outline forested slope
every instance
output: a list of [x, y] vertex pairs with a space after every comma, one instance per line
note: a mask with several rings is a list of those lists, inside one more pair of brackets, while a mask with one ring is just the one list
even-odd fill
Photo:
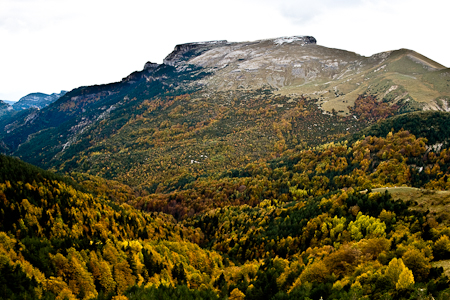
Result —
[[[146, 211], [160, 211], [171, 214], [178, 218], [182, 218], [223, 206], [247, 204], [253, 206], [266, 199], [276, 199], [282, 202], [287, 202], [300, 198], [316, 197], [334, 191], [351, 187], [362, 189], [403, 185], [436, 189], [449, 189], [448, 180], [450, 161], [449, 150], [443, 147], [436, 150], [423, 138], [417, 138], [408, 131], [400, 131], [396, 133], [389, 132], [386, 136], [368, 136], [354, 142], [331, 143], [304, 150], [288, 150], [281, 157], [264, 161], [254, 161], [241, 168], [233, 168], [217, 173], [200, 175], [193, 173], [166, 185], [161, 181], [156, 190], [131, 189], [119, 198], [133, 206]], [[106, 185], [102, 190], [106, 191], [110, 188]], [[140, 196], [131, 197], [133, 193]]]
[[[66, 297], [70, 299], [110, 299], [113, 295], [122, 294], [133, 285], [152, 282], [157, 283], [176, 284], [178, 277], [181, 283], [192, 278], [192, 287], [199, 286], [204, 282], [208, 283], [219, 266], [223, 267], [221, 255], [203, 250], [193, 242], [200, 240], [201, 232], [177, 225], [170, 216], [157, 214], [149, 215], [138, 211], [126, 205], [117, 205], [79, 189], [71, 181], [8, 157], [0, 156], [0, 179], [0, 204], [1, 208], [0, 225], [0, 241], [1, 273], [0, 294], [3, 299], [62, 299]], [[184, 271], [183, 265], [188, 269]]]
[[165, 298], [202, 299], [227, 298], [244, 299], [351, 299], [355, 298], [376, 299], [414, 299], [427, 296], [446, 300], [449, 296], [449, 280], [443, 269], [432, 265], [445, 265], [450, 258], [450, 231], [448, 214], [420, 210], [414, 201], [393, 200], [388, 192], [372, 192], [371, 188], [383, 186], [408, 185], [438, 189], [447, 187], [450, 157], [446, 148], [436, 153], [427, 148], [426, 140], [402, 131], [382, 137], [367, 137], [352, 144], [330, 144], [310, 150], [293, 151], [275, 160], [251, 164], [244, 168], [229, 171], [210, 177], [200, 177], [167, 194], [147, 194], [113, 181], [75, 173], [69, 178], [53, 174], [9, 157], [1, 156], [0, 173], [0, 249], [1, 295], [6, 299], [121, 299], [161, 299]]

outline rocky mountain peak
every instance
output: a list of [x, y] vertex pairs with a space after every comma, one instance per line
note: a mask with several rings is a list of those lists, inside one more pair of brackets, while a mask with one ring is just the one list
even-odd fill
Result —
[[149, 60], [147, 63], [146, 62], [143, 69], [146, 70], [152, 70], [156, 69], [159, 65], [160, 64], [150, 62]]
[[274, 39], [273, 40], [274, 43], [278, 45], [281, 45], [287, 43], [299, 42], [303, 44], [301, 45], [312, 44], [316, 44], [317, 42], [315, 38], [311, 36], [291, 36], [287, 37], [282, 37]]
[[351, 52], [327, 48], [317, 45], [316, 39], [311, 36], [289, 36], [253, 41], [232, 43], [226, 42], [215, 44], [194, 44], [180, 45], [177, 51], [168, 56], [170, 62], [179, 70], [188, 69], [194, 66], [208, 72], [211, 76], [199, 83], [213, 90], [257, 89], [266, 86], [278, 89], [288, 86], [299, 86], [318, 80], [329, 80], [336, 76], [361, 68], [365, 58]]
[[215, 41], [198, 42], [192, 43], [188, 43], [176, 45], [174, 51], [167, 56], [163, 61], [164, 64], [172, 66], [176, 66], [179, 62], [186, 61], [190, 58], [198, 55], [208, 50], [225, 45], [229, 42], [226, 40], [217, 40]]
[[179, 66], [184, 64], [190, 60], [208, 51], [221, 47], [228, 46], [233, 48], [243, 46], [255, 44], [260, 44], [268, 42], [272, 45], [276, 46], [280, 46], [284, 44], [293, 44], [302, 46], [310, 44], [316, 44], [317, 42], [315, 38], [311, 36], [288, 36], [286, 37], [282, 37], [270, 39], [260, 40], [252, 42], [229, 42], [226, 40], [220, 40], [188, 43], [176, 45], [174, 51], [169, 54], [163, 61], [164, 64], [172, 66]]

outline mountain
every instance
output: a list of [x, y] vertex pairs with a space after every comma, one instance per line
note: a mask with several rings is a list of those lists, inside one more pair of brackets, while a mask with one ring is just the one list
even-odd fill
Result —
[[36, 108], [41, 109], [60, 98], [62, 96], [68, 92], [66, 91], [62, 91], [58, 94], [59, 93], [54, 93], [50, 95], [42, 93], [32, 93], [27, 95], [23, 97], [18, 101], [12, 104], [13, 108], [16, 110], [21, 110], [31, 108]]
[[351, 52], [318, 46], [314, 37], [286, 37], [252, 42], [233, 43], [217, 41], [177, 45], [161, 64], [146, 63], [143, 69], [111, 84], [76, 88], [42, 109], [30, 108], [0, 118], [0, 150], [47, 169], [43, 170], [13, 157], [0, 155], [0, 298], [17, 299], [339, 299], [450, 299], [450, 215], [449, 211], [450, 161], [449, 70], [415, 52], [403, 49], [365, 57]]
[[390, 51], [366, 57], [351, 52], [319, 46], [313, 37], [289, 37], [248, 42], [232, 43], [225, 41], [215, 41], [178, 45], [166, 58], [163, 64], [146, 63], [142, 71], [134, 72], [119, 82], [103, 85], [77, 88], [44, 109], [31, 111], [11, 121], [3, 120], [0, 125], [3, 130], [0, 134], [3, 151], [45, 168], [53, 168], [64, 172], [76, 170], [122, 181], [134, 186], [146, 187], [151, 191], [170, 190], [199, 176], [221, 169], [230, 169], [244, 166], [249, 162], [276, 157], [288, 149], [299, 149], [335, 140], [360, 130], [373, 123], [397, 114], [426, 110], [446, 111], [448, 107], [450, 71], [439, 64], [411, 50]]
[[353, 105], [358, 95], [368, 93], [378, 96], [380, 101], [403, 105], [404, 111], [409, 107], [427, 109], [446, 109], [446, 104], [437, 104], [448, 100], [449, 90], [447, 77], [450, 71], [443, 66], [413, 51], [405, 49], [380, 53], [368, 58], [350, 52], [318, 46], [314, 37], [290, 37], [244, 43], [228, 43], [224, 41], [183, 45], [176, 47], [175, 51], [164, 60], [165, 64], [176, 66], [178, 70], [184, 70], [191, 64], [213, 74], [204, 81], [207, 89], [216, 91], [251, 90], [266, 87], [277, 90], [278, 95], [310, 95], [318, 99], [317, 103], [325, 111], [331, 112], [332, 108], [343, 113], [348, 113], [348, 107]]
[[[47, 106], [58, 99], [66, 93], [66, 91], [62, 91], [59, 94], [55, 93], [49, 95], [41, 93], [33, 93], [21, 98], [18, 102], [8, 101], [0, 101], [0, 127], [8, 133], [8, 129], [4, 126], [8, 125], [13, 126], [18, 123], [23, 122], [27, 123], [36, 111]], [[3, 141], [0, 141], [0, 152], [8, 152], [6, 145]]]

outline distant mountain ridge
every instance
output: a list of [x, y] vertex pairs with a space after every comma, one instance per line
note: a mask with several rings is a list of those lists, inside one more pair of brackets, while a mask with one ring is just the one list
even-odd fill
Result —
[[16, 101], [4, 100], [0, 100], [1, 101], [7, 104], [11, 105], [15, 103], [16, 103]]
[[0, 100], [0, 109], [5, 108], [10, 106], [6, 101], [2, 100]]
[[67, 91], [62, 91], [59, 93], [46, 94], [42, 93], [32, 93], [27, 95], [23, 97], [18, 101], [12, 104], [12, 107], [16, 110], [20, 110], [27, 109], [31, 107], [41, 109], [50, 104], [54, 102], [67, 93]]

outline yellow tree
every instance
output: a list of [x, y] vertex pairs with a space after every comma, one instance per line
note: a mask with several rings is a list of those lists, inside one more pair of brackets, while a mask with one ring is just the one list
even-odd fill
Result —
[[70, 277], [69, 282], [69, 286], [74, 293], [77, 294], [84, 299], [89, 299], [93, 298], [97, 296], [97, 291], [96, 291], [92, 274], [87, 271], [86, 265], [81, 255], [74, 249], [72, 248], [68, 250], [68, 264]]
[[133, 276], [132, 271], [127, 261], [121, 261], [123, 262], [119, 262], [114, 265], [114, 278], [117, 285], [117, 292], [118, 294], [122, 294], [127, 288], [133, 286], [135, 283], [135, 276]]
[[92, 251], [90, 253], [90, 262], [89, 262], [92, 272], [92, 274], [95, 280], [100, 283], [106, 294], [114, 292], [116, 285], [115, 281], [114, 281], [110, 266], [107, 262], [101, 259], [99, 260], [96, 252]]
[[316, 260], [308, 265], [302, 273], [297, 279], [292, 286], [290, 290], [291, 291], [297, 287], [300, 286], [306, 282], [324, 282], [326, 278], [329, 274], [329, 270], [325, 264], [322, 260]]
[[424, 253], [419, 250], [415, 248], [412, 248], [405, 252], [402, 257], [405, 264], [409, 269], [411, 269], [415, 277], [418, 281], [422, 281], [427, 278], [431, 268], [431, 265], [429, 261], [429, 258], [425, 257]]
[[401, 273], [405, 267], [404, 263], [403, 263], [402, 259], [393, 258], [389, 263], [388, 267], [386, 270], [385, 275], [389, 277], [392, 281], [395, 285], [396, 284], [398, 280]]
[[235, 290], [234, 288], [230, 294], [230, 295], [229, 299], [232, 300], [244, 300], [245, 296], [245, 294], [241, 292], [238, 288], [235, 288]]
[[56, 277], [50, 276], [50, 278], [45, 281], [45, 289], [58, 295], [57, 300], [61, 300], [66, 299], [70, 300], [74, 300], [78, 299], [75, 296], [61, 277]]
[[364, 215], [359, 211], [356, 220], [349, 223], [348, 228], [350, 232], [352, 239], [358, 241], [364, 237], [363, 231], [369, 237], [385, 237], [386, 235], [385, 231], [386, 227], [385, 223], [376, 218], [366, 215]]
[[450, 258], [450, 240], [448, 236], [446, 235], [442, 235], [434, 244], [433, 250], [434, 256], [438, 259], [443, 259]]
[[400, 272], [399, 278], [396, 284], [396, 288], [397, 290], [406, 289], [410, 288], [415, 283], [414, 281], [414, 277], [412, 271], [405, 267], [401, 273]]
[[396, 289], [406, 289], [410, 287], [415, 283], [413, 274], [411, 270], [407, 268], [401, 259], [393, 258], [389, 264], [386, 270], [385, 275], [392, 280], [394, 285], [395, 283]]

